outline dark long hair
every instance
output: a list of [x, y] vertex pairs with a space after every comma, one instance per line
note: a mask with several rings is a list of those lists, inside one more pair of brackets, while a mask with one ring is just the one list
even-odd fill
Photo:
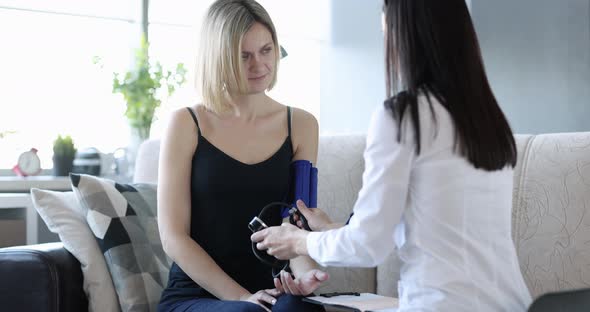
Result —
[[465, 0], [385, 0], [383, 9], [385, 16], [386, 79], [387, 99], [384, 104], [392, 113], [398, 124], [398, 141], [403, 137], [401, 124], [405, 114], [409, 114], [416, 137], [417, 153], [421, 152], [418, 101], [418, 95], [424, 94], [435, 97], [451, 115], [456, 129], [455, 150], [477, 168], [492, 171], [504, 168], [508, 165], [515, 166], [517, 155], [516, 147], [511, 129], [492, 92], [485, 72], [478, 41]]

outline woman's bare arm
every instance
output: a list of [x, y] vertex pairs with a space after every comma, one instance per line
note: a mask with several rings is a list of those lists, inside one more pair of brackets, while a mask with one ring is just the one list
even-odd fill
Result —
[[225, 273], [203, 249], [190, 236], [191, 203], [190, 198], [190, 182], [192, 166], [192, 158], [197, 145], [197, 128], [189, 113], [186, 109], [181, 109], [173, 113], [167, 130], [161, 142], [159, 166], [158, 193], [158, 222], [160, 235], [164, 250], [194, 281], [218, 298], [228, 300], [239, 300], [251, 294]]

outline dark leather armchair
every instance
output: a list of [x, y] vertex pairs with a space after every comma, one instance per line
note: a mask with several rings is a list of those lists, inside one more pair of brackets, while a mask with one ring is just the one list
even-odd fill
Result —
[[5, 248], [0, 249], [0, 310], [5, 311], [26, 312], [31, 311], [66, 312], [88, 311], [88, 304], [86, 296], [83, 290], [83, 277], [80, 264], [75, 257], [66, 250], [61, 243], [49, 243], [44, 244]]

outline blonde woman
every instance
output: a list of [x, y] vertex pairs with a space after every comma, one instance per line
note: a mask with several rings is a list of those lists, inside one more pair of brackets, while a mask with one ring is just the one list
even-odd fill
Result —
[[[290, 262], [294, 277], [284, 274], [273, 280], [271, 268], [260, 262], [252, 253], [247, 224], [268, 203], [284, 200], [288, 190], [289, 168], [292, 161], [304, 159], [315, 163], [317, 155], [318, 125], [314, 117], [306, 111], [285, 106], [272, 99], [265, 93], [276, 84], [280, 52], [274, 25], [265, 9], [253, 0], [218, 0], [211, 5], [203, 25], [198, 66], [198, 85], [203, 95], [203, 104], [174, 111], [161, 146], [158, 199], [158, 223], [165, 252], [174, 262], [170, 271], [168, 286], [163, 292], [158, 311], [316, 311], [317, 307], [301, 302], [301, 296], [311, 293], [328, 277], [326, 273], [316, 269], [316, 264], [307, 257], [301, 257]], [[282, 222], [278, 210], [275, 222]]]

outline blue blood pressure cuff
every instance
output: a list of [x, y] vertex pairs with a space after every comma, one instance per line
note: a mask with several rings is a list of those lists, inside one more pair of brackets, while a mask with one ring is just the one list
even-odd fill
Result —
[[283, 219], [290, 216], [289, 210], [293, 207], [296, 207], [296, 201], [300, 199], [305, 203], [307, 207], [313, 208], [317, 207], [317, 197], [318, 175], [318, 169], [312, 165], [312, 163], [306, 160], [298, 160], [291, 163], [290, 170], [290, 181], [289, 194], [286, 201], [292, 206], [288, 208], [283, 208], [281, 215]]
[[[302, 224], [298, 226], [308, 231], [311, 231], [306, 219], [296, 208], [296, 200], [303, 200], [308, 207], [314, 208], [317, 207], [317, 193], [318, 171], [308, 160], [298, 160], [291, 163], [290, 170], [289, 191], [284, 202], [274, 202], [269, 204], [262, 208], [261, 212], [250, 221], [248, 228], [254, 233], [273, 225], [266, 222], [269, 211], [277, 211], [276, 208], [281, 209], [281, 216], [283, 219], [288, 217], [292, 224], [297, 225], [294, 216], [297, 215]], [[289, 271], [289, 260], [280, 260], [264, 251], [258, 250], [255, 242], [252, 242], [252, 250], [255, 256], [262, 262], [272, 267], [272, 274], [273, 278], [280, 277], [280, 271]]]

